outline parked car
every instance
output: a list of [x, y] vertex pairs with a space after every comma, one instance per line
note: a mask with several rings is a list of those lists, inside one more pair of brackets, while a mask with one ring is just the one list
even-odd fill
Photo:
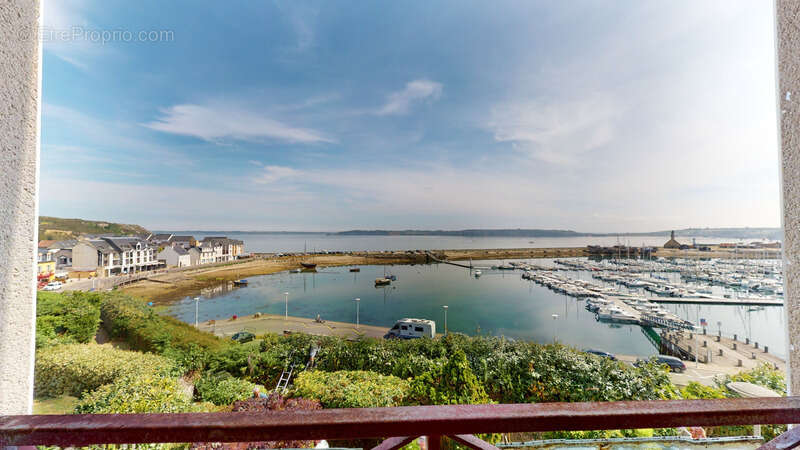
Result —
[[586, 349], [588, 350], [584, 350], [584, 352], [602, 357], [607, 358], [611, 360], [616, 361], [616, 358], [614, 354], [605, 351], [592, 349]]
[[657, 364], [665, 364], [669, 367], [671, 371], [675, 372], [680, 373], [686, 370], [686, 366], [679, 358], [667, 355], [657, 355], [650, 358], [650, 360], [644, 360], [638, 359], [635, 365], [639, 366], [649, 361], [651, 361]]
[[48, 291], [55, 291], [61, 289], [63, 286], [61, 282], [59, 281], [53, 281], [44, 286], [43, 290]]
[[255, 335], [253, 333], [246, 331], [242, 331], [235, 333], [231, 338], [232, 340], [240, 343], [244, 343], [249, 342], [255, 339]]

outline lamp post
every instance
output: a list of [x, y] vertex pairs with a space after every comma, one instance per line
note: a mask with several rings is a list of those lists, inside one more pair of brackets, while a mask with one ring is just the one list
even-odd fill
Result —
[[285, 321], [288, 321], [288, 297], [289, 293], [288, 292], [284, 292], [285, 298]]
[[444, 313], [444, 325], [445, 337], [447, 334], [447, 329], [448, 331], [447, 324], [447, 315], [448, 307], [447, 305], [443, 305]]
[[356, 329], [359, 329], [359, 312], [360, 298], [355, 298], [356, 306]]
[[198, 328], [199, 328], [199, 297], [195, 297], [194, 299], [196, 304], [195, 313], [195, 327]]
[[701, 330], [701, 328], [697, 326], [694, 327], [695, 347], [695, 367], [699, 369], [699, 341], [698, 334]]
[[557, 324], [558, 314], [552, 314], [552, 317], [554, 321], [554, 343], [558, 342], [557, 341]]

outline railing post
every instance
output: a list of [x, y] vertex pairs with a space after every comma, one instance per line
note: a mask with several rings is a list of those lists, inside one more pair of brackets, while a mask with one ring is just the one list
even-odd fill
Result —
[[426, 438], [427, 450], [441, 450], [441, 440], [442, 436], [440, 435], [427, 435]]

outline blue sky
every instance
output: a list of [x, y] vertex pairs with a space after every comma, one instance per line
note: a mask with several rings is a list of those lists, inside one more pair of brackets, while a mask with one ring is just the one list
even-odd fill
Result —
[[728, 1], [535, 2], [531, 1], [289, 2], [105, 1], [47, 0], [45, 6], [40, 214], [141, 224], [152, 229], [339, 230], [358, 228], [563, 228], [594, 232], [641, 231], [707, 226], [779, 226], [778, 156], [775, 115], [773, 20], [770, 2]]

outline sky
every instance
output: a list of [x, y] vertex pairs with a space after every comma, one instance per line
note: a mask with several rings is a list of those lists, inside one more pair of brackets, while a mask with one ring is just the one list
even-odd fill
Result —
[[734, 1], [471, 1], [197, 1], [45, 0], [40, 214], [138, 224], [154, 230], [190, 229], [328, 231], [359, 229], [551, 228], [593, 232], [634, 232], [695, 227], [781, 226], [776, 115], [772, 2]]

